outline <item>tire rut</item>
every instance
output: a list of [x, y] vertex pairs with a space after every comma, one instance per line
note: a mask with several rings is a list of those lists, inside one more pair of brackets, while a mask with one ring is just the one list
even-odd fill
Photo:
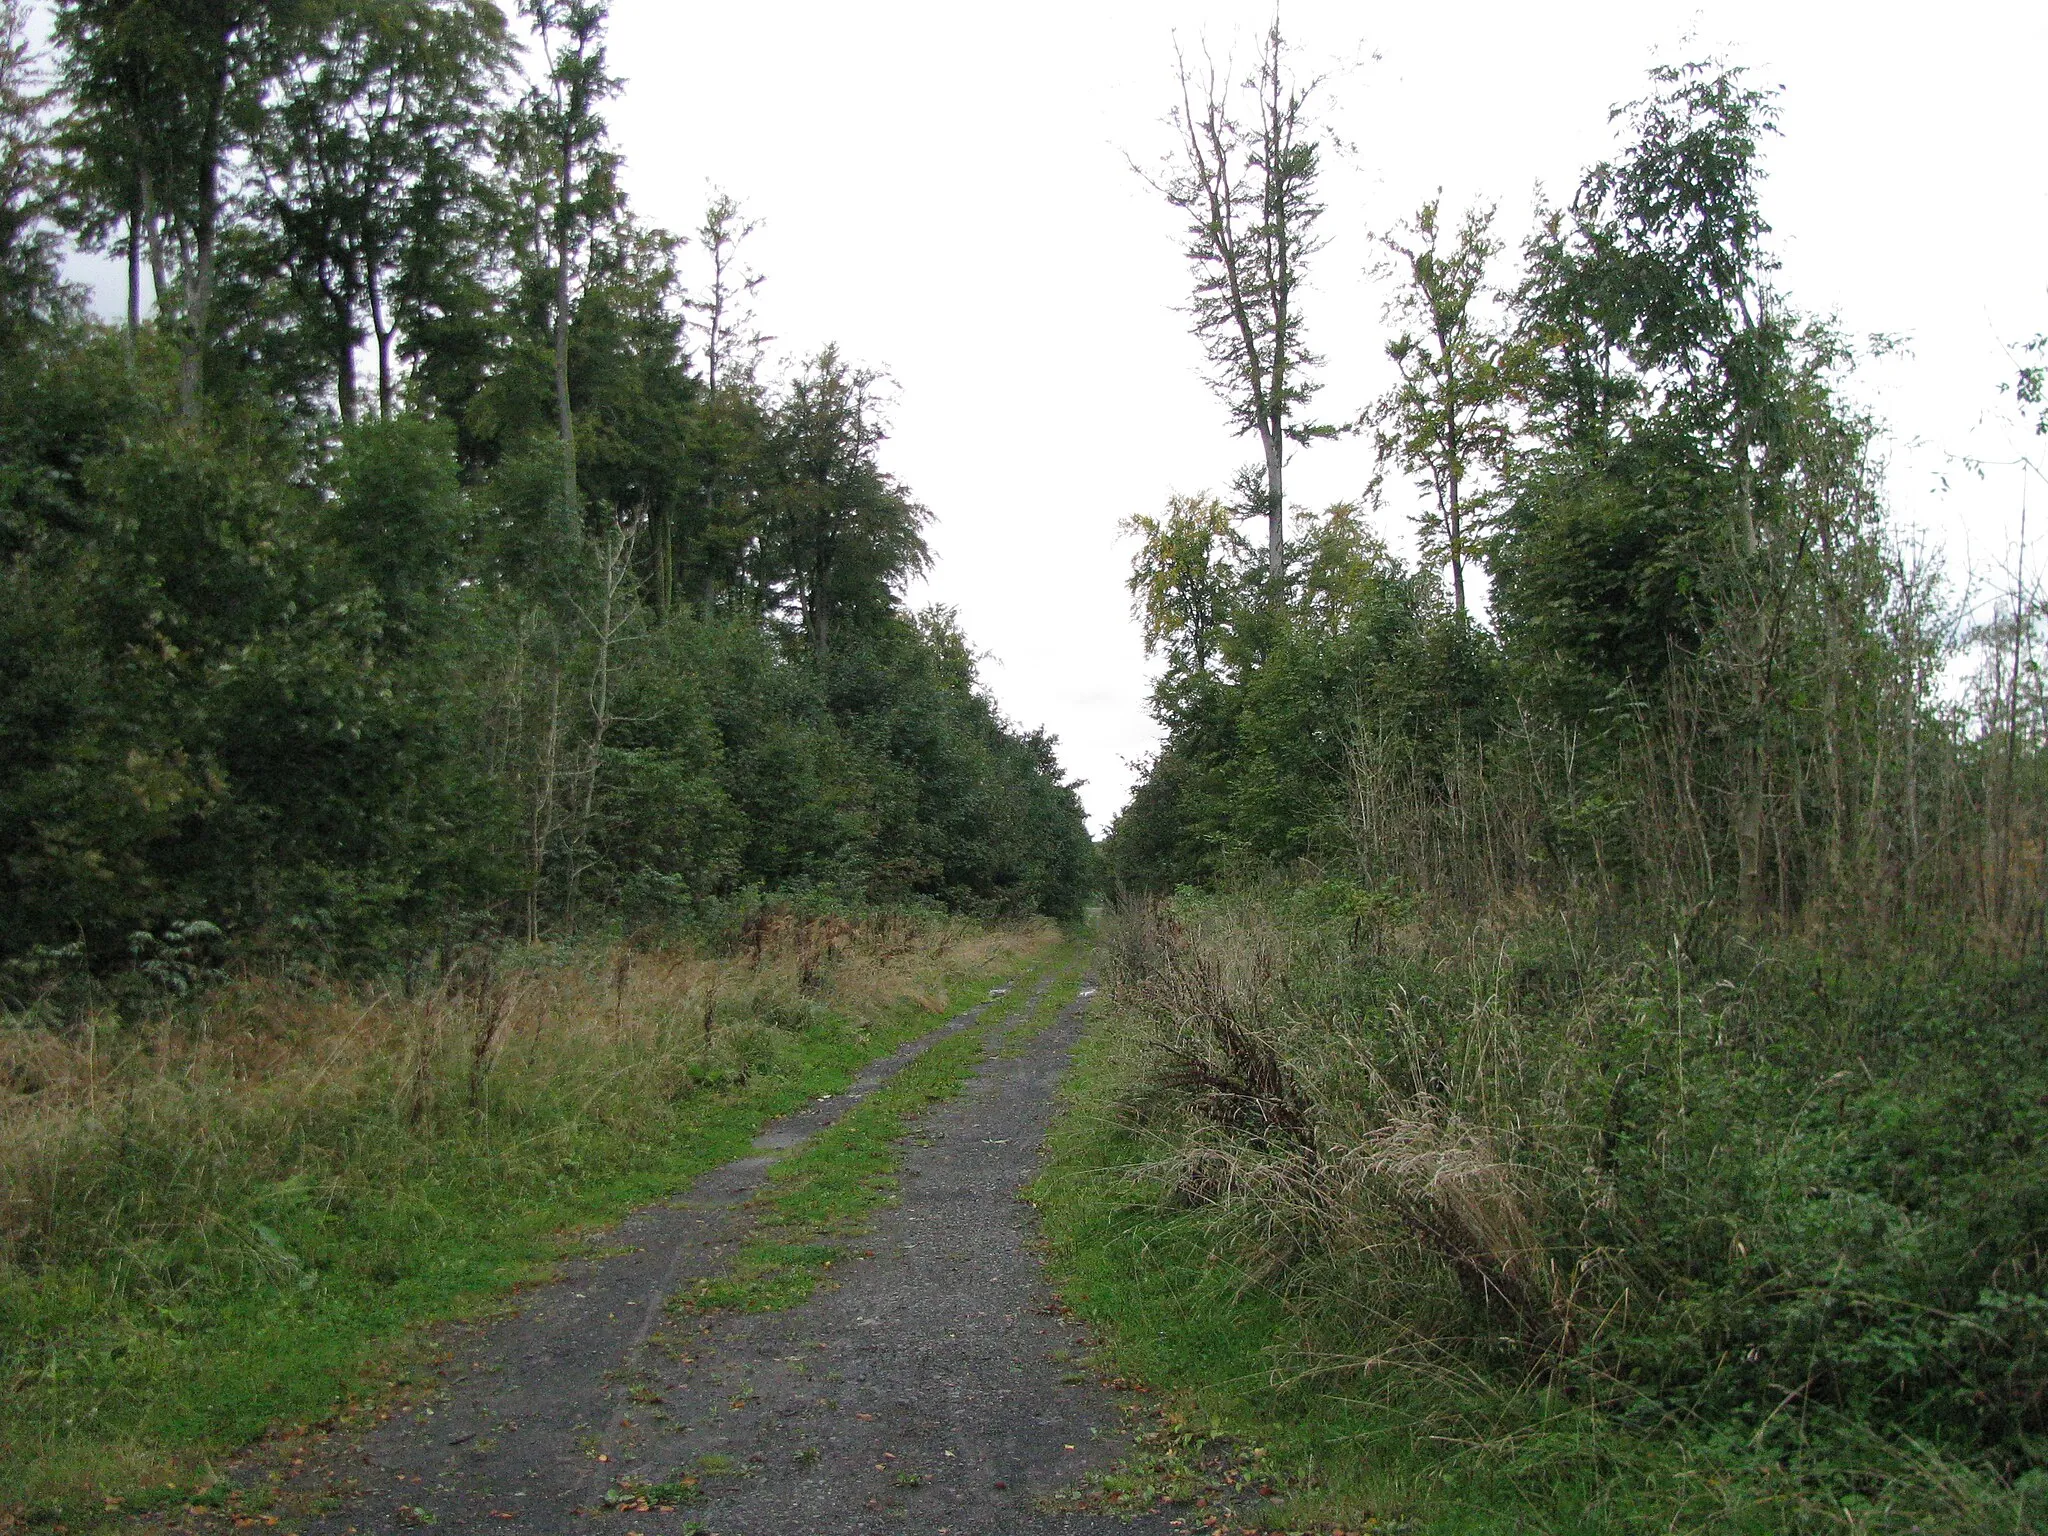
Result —
[[[839, 1119], [926, 1049], [983, 1021], [986, 1001], [867, 1069], [847, 1090], [766, 1127], [752, 1155], [709, 1172], [676, 1199], [638, 1211], [605, 1235], [603, 1253], [576, 1259], [510, 1316], [440, 1329], [444, 1367], [429, 1389], [373, 1432], [290, 1442], [291, 1467], [260, 1454], [242, 1473], [277, 1478], [286, 1508], [319, 1498], [330, 1512], [290, 1525], [326, 1536], [409, 1530], [603, 1532], [624, 1536], [854, 1536], [1186, 1530], [1159, 1512], [1136, 1518], [1049, 1511], [1042, 1502], [1109, 1464], [1123, 1447], [1117, 1402], [1072, 1365], [1087, 1341], [1046, 1289], [1034, 1214], [1018, 1193], [1034, 1174], [1058, 1079], [1081, 1027], [1087, 992], [1026, 1040], [1049, 974], [988, 1042], [960, 1097], [930, 1109], [908, 1138], [898, 1200], [879, 1209], [864, 1247], [803, 1305], [772, 1313], [668, 1315], [667, 1298], [724, 1271], [753, 1224], [746, 1208], [778, 1158]], [[695, 1496], [666, 1509], [607, 1508], [608, 1490], [693, 1480]]]

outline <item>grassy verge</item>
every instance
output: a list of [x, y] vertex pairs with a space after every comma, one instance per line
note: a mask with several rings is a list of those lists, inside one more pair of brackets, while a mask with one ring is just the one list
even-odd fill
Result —
[[1104, 1339], [1093, 1368], [1143, 1387], [1155, 1409], [1133, 1456], [1095, 1490], [1097, 1505], [1126, 1509], [1168, 1502], [1184, 1507], [1191, 1528], [1464, 1536], [1507, 1532], [1594, 1536], [1654, 1530], [1748, 1533], [1905, 1531], [2013, 1536], [2040, 1529], [2042, 1487], [2004, 1484], [1912, 1441], [1863, 1437], [1839, 1423], [1805, 1455], [1758, 1449], [1757, 1437], [1669, 1423], [1646, 1430], [1586, 1407], [1532, 1375], [1408, 1359], [1361, 1360], [1356, 1334], [1344, 1339], [1311, 1298], [1286, 1290], [1286, 1253], [1260, 1250], [1204, 1206], [1176, 1198], [1158, 1174], [1162, 1148], [1129, 1111], [1138, 1071], [1134, 1025], [1105, 1008], [1082, 1042], [1033, 1197], [1043, 1216], [1061, 1295]]
[[0, 1036], [15, 1084], [38, 1072], [42, 1100], [0, 1125], [7, 1258], [0, 1270], [0, 1519], [82, 1526], [187, 1500], [211, 1483], [211, 1460], [277, 1425], [320, 1421], [403, 1378], [415, 1325], [472, 1313], [546, 1272], [587, 1230], [745, 1151], [762, 1123], [847, 1084], [861, 1069], [1056, 947], [1053, 930], [905, 929], [849, 937], [825, 964], [806, 940], [737, 959], [597, 950], [515, 956], [487, 982], [422, 998], [324, 996], [244, 986], [150, 1035], [108, 1026], [66, 1039]]
[[1005, 1052], [1044, 1029], [1078, 988], [1078, 948], [1071, 940], [1023, 977], [972, 1026], [924, 1051], [855, 1109], [776, 1167], [757, 1203], [760, 1219], [726, 1275], [702, 1281], [670, 1304], [676, 1311], [769, 1311], [801, 1305], [849, 1254], [849, 1241], [867, 1231], [874, 1211], [895, 1196], [903, 1142], [913, 1134], [914, 1122], [932, 1106], [956, 1096], [983, 1056], [992, 1033], [1005, 1025]]

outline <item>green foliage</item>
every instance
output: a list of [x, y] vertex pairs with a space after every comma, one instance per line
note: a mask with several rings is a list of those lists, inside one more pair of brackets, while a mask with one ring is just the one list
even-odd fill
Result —
[[46, 218], [54, 203], [51, 186], [56, 166], [47, 120], [47, 105], [27, 44], [25, 7], [17, 0], [0, 2], [0, 357], [20, 346], [27, 332], [70, 309], [76, 300], [58, 279], [57, 242]]
[[1105, 856], [1112, 878], [1129, 889], [1160, 890], [1263, 862], [1339, 858], [1350, 846], [1349, 766], [1361, 721], [1391, 729], [1429, 749], [1489, 731], [1501, 686], [1499, 656], [1493, 640], [1450, 609], [1432, 579], [1405, 569], [1364, 528], [1356, 508], [1340, 505], [1320, 519], [1300, 519], [1290, 549], [1288, 603], [1275, 611], [1258, 598], [1262, 564], [1235, 539], [1219, 509], [1194, 503], [1174, 510], [1165, 522], [1135, 524], [1146, 540], [1133, 581], [1169, 654], [1153, 705], [1168, 733], [1167, 743], [1113, 831]]
[[[722, 313], [717, 391], [693, 368], [674, 239], [639, 222], [621, 195], [601, 109], [609, 95], [602, 4], [535, 4], [546, 77], [514, 96], [505, 15], [486, 0], [360, 0], [324, 7], [165, 6], [81, 0], [57, 8], [62, 130], [52, 139], [12, 8], [0, 33], [0, 265], [28, 286], [0, 284], [0, 741], [0, 961], [80, 946], [90, 968], [133, 970], [128, 936], [211, 922], [244, 954], [265, 946], [378, 966], [477, 932], [681, 920], [760, 888], [821, 889], [851, 903], [943, 903], [979, 911], [1078, 911], [1094, 855], [1047, 738], [1007, 726], [984, 698], [952, 624], [906, 614], [897, 595], [926, 559], [922, 508], [878, 466], [877, 376], [826, 350], [785, 386], [757, 381]], [[81, 239], [129, 256], [136, 303], [119, 336], [78, 316], [53, 275], [59, 213]], [[730, 265], [745, 231], [726, 201], [716, 259]], [[67, 199], [34, 185], [63, 152]], [[356, 381], [367, 348], [376, 387]]]
[[[1086, 1308], [1130, 1325], [1118, 1346], [1161, 1385], [1196, 1384], [1209, 1402], [1293, 1443], [1296, 1467], [1348, 1516], [1404, 1510], [1456, 1530], [1458, 1507], [1529, 1508], [1535, 1529], [1601, 1507], [1600, 1530], [1687, 1514], [1689, 1529], [1818, 1530], [1845, 1501], [1867, 1510], [1872, 1530], [2023, 1529], [2024, 1489], [2038, 1484], [2048, 1329], [2039, 1235], [2047, 1208], [2043, 968], [1951, 953], [1875, 963], [1789, 941], [1765, 946], [1732, 936], [1671, 948], [1659, 926], [1595, 911], [1539, 910], [1475, 921], [1383, 906], [1328, 885], [1193, 897], [1115, 920], [1104, 970], [1113, 1016], [1096, 1045], [1056, 1168], [1100, 1160], [1100, 1183], [1052, 1189], [1056, 1232], [1084, 1267]], [[1258, 1351], [1286, 1389], [1247, 1392], [1242, 1377]], [[1416, 1424], [1459, 1450], [1415, 1457]], [[1369, 1448], [1360, 1466], [1337, 1451], [1356, 1436]]]
[[1386, 348], [1401, 377], [1377, 409], [1380, 458], [1419, 478], [1432, 506], [1419, 520], [1425, 556], [1448, 563], [1456, 611], [1466, 612], [1465, 565], [1480, 546], [1487, 496], [1475, 481], [1482, 470], [1499, 463], [1508, 433], [1504, 410], [1508, 370], [1503, 349], [1480, 313], [1489, 264], [1501, 248], [1491, 232], [1493, 209], [1468, 212], [1447, 249], [1439, 199], [1424, 204], [1408, 227], [1383, 239], [1403, 270], [1388, 316], [1404, 328]]

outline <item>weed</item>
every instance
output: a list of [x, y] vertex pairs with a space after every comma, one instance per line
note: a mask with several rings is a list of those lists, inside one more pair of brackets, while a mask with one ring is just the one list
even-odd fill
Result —
[[676, 1507], [702, 1497], [697, 1476], [679, 1475], [662, 1481], [647, 1481], [633, 1478], [623, 1479], [603, 1495], [604, 1508], [620, 1512], [673, 1512]]

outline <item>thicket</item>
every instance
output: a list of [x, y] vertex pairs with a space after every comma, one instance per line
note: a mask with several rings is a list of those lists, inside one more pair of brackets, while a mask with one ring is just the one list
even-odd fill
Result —
[[[745, 217], [716, 197], [695, 242], [706, 277], [685, 288], [686, 242], [637, 218], [622, 194], [601, 110], [612, 93], [601, 4], [531, 0], [514, 24], [489, 0], [206, 5], [64, 0], [47, 58], [29, 49], [26, 7], [7, 0], [0, 19], [0, 957], [10, 1007], [57, 1000], [92, 975], [159, 992], [234, 954], [382, 965], [503, 931], [523, 937], [718, 916], [771, 891], [851, 904], [1073, 914], [1091, 880], [1092, 848], [1048, 736], [1011, 727], [977, 687], [972, 652], [947, 612], [908, 613], [900, 594], [927, 559], [924, 508], [879, 466], [884, 381], [827, 348], [771, 378], [753, 315]], [[126, 322], [98, 323], [59, 269], [67, 238], [126, 262]]]
[[[1884, 516], [1877, 427], [1845, 399], [1849, 347], [1775, 288], [1760, 194], [1773, 102], [1735, 69], [1658, 69], [1646, 97], [1617, 113], [1622, 147], [1540, 220], [1504, 281], [1489, 210], [1454, 221], [1433, 203], [1388, 239], [1398, 386], [1369, 414], [1387, 471], [1417, 478], [1424, 563], [1396, 561], [1349, 506], [1295, 519], [1279, 572], [1236, 532], [1266, 501], [1189, 496], [1132, 525], [1142, 544], [1132, 588], [1165, 666], [1154, 700], [1167, 740], [1108, 843], [1110, 871], [1131, 901], [1116, 929], [1113, 989], [1133, 1042], [1123, 1101], [1166, 1195], [1212, 1213], [1221, 1247], [1297, 1308], [1317, 1378], [1428, 1418], [1407, 1389], [1420, 1378], [1558, 1405], [1729, 1453], [1711, 1478], [1769, 1464], [1803, 1490], [1778, 1503], [1669, 1506], [1718, 1521], [1989, 1529], [2038, 1489], [2048, 1401], [2048, 1047], [2043, 1047], [2044, 733], [2036, 604], [2022, 570], [1979, 624]], [[1511, 1457], [1529, 1419], [1438, 1426]], [[1465, 601], [1483, 571], [1490, 609]]]

